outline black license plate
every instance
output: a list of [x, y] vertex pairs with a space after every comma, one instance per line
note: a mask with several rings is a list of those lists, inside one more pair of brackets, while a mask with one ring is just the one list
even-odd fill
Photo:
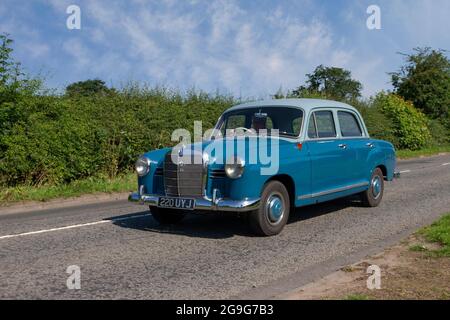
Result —
[[164, 197], [160, 197], [158, 201], [158, 207], [163, 208], [179, 209], [188, 210], [194, 210], [195, 206], [195, 199], [187, 198], [180, 198]]

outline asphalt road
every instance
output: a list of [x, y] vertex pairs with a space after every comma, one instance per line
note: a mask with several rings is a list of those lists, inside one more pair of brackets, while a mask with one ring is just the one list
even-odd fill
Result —
[[[0, 212], [0, 298], [63, 299], [77, 298], [150, 299], [270, 298], [316, 279], [347, 264], [374, 253], [404, 237], [418, 228], [431, 222], [450, 210], [450, 155], [400, 162], [398, 167], [403, 173], [402, 178], [386, 185], [385, 196], [379, 208], [363, 208], [354, 198], [298, 209], [281, 235], [270, 238], [252, 237], [242, 219], [232, 215], [191, 216], [181, 226], [161, 227], [153, 220], [144, 207], [128, 204], [125, 200], [76, 207], [7, 214]], [[71, 265], [78, 265], [81, 271], [81, 290], [69, 290], [66, 285], [68, 275], [65, 270]]]

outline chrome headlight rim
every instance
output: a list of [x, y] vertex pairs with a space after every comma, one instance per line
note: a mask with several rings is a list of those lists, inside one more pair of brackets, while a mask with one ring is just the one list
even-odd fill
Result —
[[235, 156], [229, 160], [225, 165], [225, 172], [228, 178], [233, 179], [237, 179], [241, 178], [244, 172], [245, 166], [245, 161], [240, 158], [241, 157]]
[[151, 160], [144, 156], [140, 156], [142, 157], [139, 157], [135, 164], [135, 169], [137, 174], [141, 177], [145, 176], [149, 173], [151, 164]]

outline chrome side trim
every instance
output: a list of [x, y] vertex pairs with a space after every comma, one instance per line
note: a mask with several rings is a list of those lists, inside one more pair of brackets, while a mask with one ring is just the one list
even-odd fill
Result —
[[367, 182], [362, 182], [364, 183], [359, 183], [347, 186], [319, 192], [312, 194], [300, 196], [299, 195], [298, 199], [301, 200], [307, 199], [314, 198], [330, 194], [341, 192], [361, 187], [367, 186], [370, 184]]
[[[243, 200], [217, 199], [209, 199], [205, 197], [203, 198], [195, 198], [196, 202], [194, 210], [218, 211], [235, 212], [246, 212], [255, 210], [259, 208], [260, 204], [260, 198], [251, 199], [247, 198]], [[129, 196], [128, 201], [136, 203], [143, 205], [146, 204], [150, 206], [157, 206], [158, 204], [159, 196], [155, 195], [139, 195], [139, 193], [131, 193]]]

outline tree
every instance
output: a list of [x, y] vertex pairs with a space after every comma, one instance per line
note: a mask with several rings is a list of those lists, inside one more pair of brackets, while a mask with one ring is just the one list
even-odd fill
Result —
[[276, 93], [272, 95], [272, 98], [275, 99], [285, 99], [286, 97], [285, 92], [284, 94], [283, 90], [281, 86]]
[[358, 81], [351, 78], [351, 72], [342, 68], [328, 67], [321, 65], [316, 68], [312, 74], [307, 74], [306, 86], [301, 86], [292, 92], [292, 95], [297, 97], [312, 96], [321, 96], [338, 100], [353, 100], [361, 96], [362, 84]]
[[105, 82], [99, 79], [95, 79], [93, 80], [89, 80], [77, 82], [70, 85], [66, 87], [66, 94], [69, 96], [88, 96], [100, 94], [109, 94], [115, 90], [108, 88], [105, 84]]
[[9, 38], [7, 34], [1, 34], [0, 37], [1, 44], [0, 45], [0, 85], [4, 87], [9, 80], [11, 75], [11, 70], [15, 64], [11, 57], [12, 50], [11, 46], [13, 42], [13, 40]]
[[13, 41], [8, 34], [0, 34], [0, 103], [12, 101], [14, 100], [14, 96], [17, 90], [22, 86], [21, 79], [24, 76], [20, 69], [20, 64], [14, 61], [12, 57], [12, 53], [13, 51], [12, 47]]
[[42, 80], [37, 78], [31, 78], [24, 74], [21, 69], [20, 64], [14, 60], [12, 56], [13, 50], [13, 41], [8, 34], [0, 34], [0, 160], [2, 151], [1, 141], [2, 135], [12, 128], [14, 124], [24, 118], [24, 111], [18, 104], [19, 101], [26, 99], [33, 95], [42, 89]]
[[415, 53], [410, 55], [406, 54], [406, 65], [402, 66], [398, 72], [390, 73], [392, 80], [392, 84], [396, 93], [405, 99], [411, 101], [414, 105], [425, 113], [433, 118], [445, 118], [449, 116], [450, 100], [450, 61], [443, 50], [433, 50], [428, 47], [426, 48], [414, 48]]

